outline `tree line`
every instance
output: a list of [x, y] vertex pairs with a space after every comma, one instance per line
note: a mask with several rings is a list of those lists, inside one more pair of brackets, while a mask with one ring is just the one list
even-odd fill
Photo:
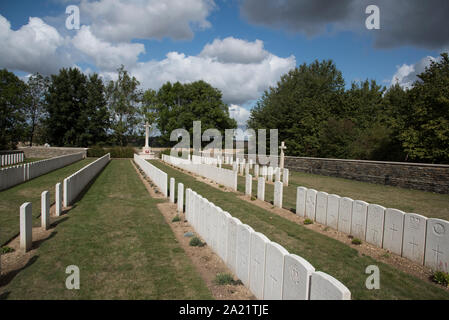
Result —
[[418, 77], [410, 89], [405, 89], [397, 84], [387, 88], [369, 80], [351, 84], [350, 89], [345, 89], [345, 82], [341, 73], [332, 61], [316, 61], [308, 65], [304, 64], [283, 75], [277, 85], [266, 90], [251, 112], [247, 125], [251, 129], [275, 128], [279, 130], [279, 141], [285, 141], [288, 147], [288, 155], [312, 157], [397, 161], [411, 161], [449, 164], [449, 55], [443, 52], [440, 59], [431, 63]]

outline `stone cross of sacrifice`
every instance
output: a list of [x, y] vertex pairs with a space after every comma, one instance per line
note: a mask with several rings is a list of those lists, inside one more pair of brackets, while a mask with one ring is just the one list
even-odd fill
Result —
[[284, 169], [284, 157], [285, 157], [284, 153], [284, 149], [288, 149], [287, 148], [285, 145], [284, 141], [282, 141], [281, 146], [278, 148], [281, 149], [280, 158], [280, 168], [283, 169]]

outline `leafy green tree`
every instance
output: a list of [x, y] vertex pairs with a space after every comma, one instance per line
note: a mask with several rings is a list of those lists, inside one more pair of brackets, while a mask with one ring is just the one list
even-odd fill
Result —
[[25, 113], [27, 101], [27, 91], [26, 84], [15, 75], [3, 68], [0, 72], [0, 149], [15, 149], [19, 141], [24, 137]]
[[115, 81], [110, 81], [106, 88], [107, 96], [107, 100], [111, 117], [111, 125], [115, 142], [121, 146], [126, 146], [130, 137], [135, 137], [136, 133], [136, 127], [141, 121], [141, 113], [142, 91], [137, 87], [141, 84], [135, 77], [131, 77], [122, 64], [122, 66], [117, 69], [118, 75], [118, 79]]
[[27, 134], [29, 141], [29, 145], [32, 147], [36, 131], [40, 132], [42, 122], [45, 111], [45, 97], [47, 93], [49, 84], [49, 78], [45, 77], [38, 73], [35, 73], [28, 78], [27, 85], [27, 91], [28, 99], [26, 116], [28, 124]]

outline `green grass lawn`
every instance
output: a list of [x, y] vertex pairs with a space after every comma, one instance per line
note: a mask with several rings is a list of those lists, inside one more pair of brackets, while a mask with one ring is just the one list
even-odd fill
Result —
[[[378, 204], [388, 208], [393, 208], [401, 210], [411, 213], [417, 213], [430, 218], [437, 218], [449, 220], [449, 195], [402, 188], [398, 187], [369, 183], [340, 178], [290, 171], [289, 186], [284, 188], [283, 207], [290, 210], [296, 208], [296, 188], [300, 186], [326, 192], [330, 194], [336, 194], [342, 197], [349, 197], [355, 200], [362, 200], [369, 203]], [[274, 193], [274, 184], [266, 184], [265, 189], [265, 201], [272, 201]], [[245, 178], [239, 175], [238, 180], [238, 190], [244, 193], [245, 187]], [[257, 181], [253, 179], [253, 195], [257, 196]], [[249, 173], [253, 174], [253, 170]]]
[[[307, 260], [318, 270], [326, 272], [336, 278], [348, 287], [351, 292], [353, 299], [449, 299], [449, 293], [433, 284], [397, 270], [370, 257], [359, 255], [358, 251], [338, 241], [315, 232], [304, 227], [238, 198], [238, 194], [231, 192], [224, 192], [217, 189], [195, 179], [158, 161], [152, 160], [153, 164], [166, 172], [168, 176], [176, 178], [176, 183], [181, 182], [188, 188], [192, 189], [243, 222], [249, 225], [255, 230], [264, 234], [271, 240], [277, 242], [286, 248], [289, 252], [301, 256]], [[366, 290], [365, 283], [367, 276], [365, 270], [368, 265], [377, 265], [380, 270], [380, 290]]]
[[41, 193], [47, 189], [50, 193], [50, 199], [53, 204], [55, 197], [55, 184], [64, 181], [62, 180], [94, 160], [93, 158], [88, 158], [38, 177], [21, 184], [15, 186], [6, 190], [0, 191], [0, 244], [3, 245], [19, 233], [19, 218], [20, 206], [25, 202], [32, 202], [34, 222], [35, 227], [40, 225], [40, 219], [36, 218], [40, 216], [41, 198]]
[[[37, 259], [14, 277], [11, 282], [1, 289], [0, 297], [11, 299], [213, 299], [204, 282], [177, 241], [173, 233], [156, 206], [161, 200], [152, 199], [129, 160], [112, 160], [97, 178], [82, 198], [68, 214], [59, 218], [61, 221], [54, 230], [54, 236], [40, 245]], [[77, 265], [80, 270], [80, 290], [69, 290], [65, 288], [66, 277], [65, 270], [68, 265]]]

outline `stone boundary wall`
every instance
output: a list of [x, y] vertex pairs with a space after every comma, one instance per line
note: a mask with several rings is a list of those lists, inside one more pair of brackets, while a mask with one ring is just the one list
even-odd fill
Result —
[[166, 198], [168, 194], [168, 187], [167, 174], [147, 161], [142, 157], [136, 154], [134, 154], [134, 161], [145, 173], [158, 187]]
[[87, 157], [87, 152], [88, 148], [64, 147], [42, 147], [35, 146], [31, 147], [21, 147], [18, 149], [24, 153], [26, 158], [51, 158], [59, 156], [72, 154], [77, 153], [83, 153], [84, 157]]
[[63, 184], [63, 202], [65, 207], [70, 206], [76, 198], [82, 191], [99, 172], [109, 163], [110, 159], [110, 155], [109, 153], [87, 165], [70, 176], [64, 179]]

